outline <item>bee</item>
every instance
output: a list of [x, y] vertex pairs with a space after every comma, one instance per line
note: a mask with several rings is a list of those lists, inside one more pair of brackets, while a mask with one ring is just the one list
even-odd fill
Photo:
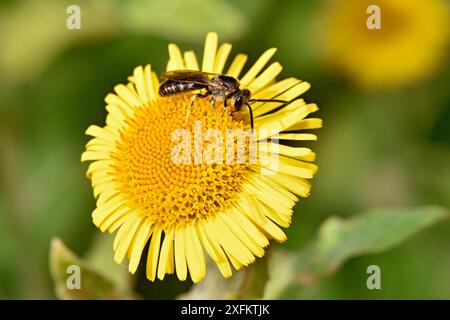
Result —
[[244, 106], [248, 107], [251, 127], [253, 130], [253, 112], [250, 103], [255, 102], [274, 102], [287, 103], [287, 101], [274, 99], [252, 99], [250, 89], [241, 89], [239, 81], [233, 77], [221, 74], [190, 70], [177, 70], [164, 73], [161, 76], [162, 81], [159, 87], [159, 96], [170, 96], [182, 93], [200, 90], [207, 90], [203, 93], [197, 93], [193, 95], [189, 105], [189, 108], [186, 120], [188, 119], [192, 106], [197, 98], [209, 98], [214, 106], [216, 101], [222, 101], [224, 108], [228, 110], [228, 100], [233, 110], [232, 115], [236, 112], [241, 112]]

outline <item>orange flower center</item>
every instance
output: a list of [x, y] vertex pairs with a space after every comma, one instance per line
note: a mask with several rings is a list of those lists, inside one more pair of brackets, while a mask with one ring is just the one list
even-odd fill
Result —
[[[130, 207], [137, 208], [154, 223], [165, 229], [170, 228], [211, 216], [229, 206], [240, 190], [242, 183], [247, 180], [250, 173], [248, 159], [249, 142], [247, 124], [233, 116], [223, 108], [223, 104], [218, 102], [214, 106], [206, 99], [196, 99], [188, 116], [189, 104], [192, 96], [187, 94], [161, 98], [140, 108], [127, 121], [127, 127], [121, 131], [121, 139], [112, 155], [115, 161], [114, 172], [122, 192], [128, 200]], [[244, 141], [246, 161], [239, 163], [236, 158], [239, 153], [235, 147], [243, 137]], [[228, 155], [234, 155], [235, 161], [230, 162], [225, 160], [228, 150], [232, 150]], [[234, 133], [233, 140], [229, 138], [229, 129], [234, 129]], [[234, 146], [229, 149], [230, 143]]]

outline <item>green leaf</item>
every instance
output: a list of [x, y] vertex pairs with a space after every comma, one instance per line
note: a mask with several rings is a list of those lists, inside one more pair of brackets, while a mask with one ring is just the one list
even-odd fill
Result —
[[109, 233], [97, 233], [97, 234], [84, 260], [96, 271], [107, 276], [109, 280], [110, 278], [120, 290], [128, 292], [132, 290], [133, 278], [131, 274], [129, 273], [127, 268], [122, 265], [117, 264], [114, 260], [114, 252], [113, 248], [114, 236]]
[[270, 280], [267, 286], [265, 298], [282, 298], [287, 296], [292, 297], [292, 292], [299, 291], [299, 287], [311, 287], [321, 278], [336, 272], [347, 259], [358, 255], [379, 253], [394, 247], [425, 228], [447, 217], [448, 213], [445, 209], [435, 206], [429, 206], [411, 209], [377, 209], [346, 219], [332, 217], [326, 220], [321, 227], [317, 236], [313, 241], [297, 254], [278, 253], [271, 262]]
[[[51, 243], [50, 254], [50, 270], [55, 286], [55, 292], [57, 297], [61, 299], [125, 299], [133, 297], [126, 292], [122, 291], [110, 280], [98, 272], [68, 249], [60, 239], [54, 238]], [[74, 276], [77, 271], [73, 271], [69, 266], [74, 266], [80, 270], [80, 288], [68, 286], [69, 277]]]

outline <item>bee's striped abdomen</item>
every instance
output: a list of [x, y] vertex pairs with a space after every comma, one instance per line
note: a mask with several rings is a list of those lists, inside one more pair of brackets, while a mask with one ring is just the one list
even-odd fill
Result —
[[170, 80], [164, 80], [166, 81], [162, 82], [159, 88], [159, 95], [162, 96], [169, 96], [182, 93], [200, 89], [204, 88], [204, 86], [193, 82], [181, 82]]

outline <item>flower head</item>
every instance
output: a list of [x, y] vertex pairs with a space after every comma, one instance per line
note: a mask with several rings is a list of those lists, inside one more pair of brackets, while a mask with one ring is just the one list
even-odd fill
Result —
[[[239, 79], [241, 87], [250, 89], [254, 98], [265, 99], [275, 98], [291, 102], [285, 105], [279, 102], [258, 102], [253, 104], [255, 131], [249, 130], [249, 122], [243, 113], [234, 113], [225, 107], [223, 100], [211, 103], [210, 99], [193, 99], [192, 91], [162, 98], [158, 95], [159, 79], [149, 65], [136, 67], [127, 85], [120, 84], [105, 99], [108, 113], [105, 127], [91, 126], [85, 132], [94, 138], [89, 141], [81, 161], [92, 161], [86, 175], [91, 179], [97, 206], [92, 215], [94, 224], [104, 231], [117, 232], [113, 247], [117, 264], [128, 256], [130, 273], [136, 272], [144, 248], [149, 242], [146, 269], [148, 279], [152, 281], [175, 272], [180, 280], [186, 280], [188, 271], [193, 282], [199, 282], [206, 276], [205, 251], [217, 265], [224, 277], [231, 277], [232, 271], [231, 264], [236, 270], [251, 263], [262, 255], [271, 238], [281, 242], [287, 238], [279, 226], [288, 227], [291, 220], [292, 209], [299, 196], [306, 197], [310, 190], [310, 180], [318, 169], [312, 162], [315, 156], [311, 149], [277, 144], [277, 140], [317, 140], [314, 134], [297, 132], [304, 129], [321, 128], [321, 119], [304, 117], [317, 110], [317, 106], [296, 98], [309, 89], [309, 84], [291, 77], [278, 82], [274, 78], [282, 71], [278, 61], [265, 68], [276, 49], [267, 50], [245, 74], [240, 76], [248, 56], [238, 54], [225, 72], [224, 68], [232, 46], [226, 43], [218, 47], [217, 34], [209, 33], [206, 39], [201, 71], [228, 75]], [[170, 44], [168, 70], [200, 70], [195, 54], [191, 51], [181, 52], [177, 46]], [[242, 137], [244, 158], [238, 161], [239, 150], [233, 144]], [[251, 162], [250, 151], [256, 141], [259, 152]], [[229, 140], [222, 140], [231, 133], [239, 132]], [[224, 155], [231, 155], [232, 161], [223, 161]], [[222, 154], [213, 152], [225, 149], [232, 151]]]
[[[448, 4], [441, 0], [356, 0], [340, 1], [330, 0], [322, 12], [322, 19], [325, 23], [321, 27], [325, 32], [325, 38], [321, 41], [329, 65], [339, 72], [341, 71], [357, 84], [366, 88], [389, 88], [417, 82], [431, 75], [441, 64], [445, 57], [450, 37], [450, 31]], [[378, 27], [368, 26], [373, 23], [374, 13], [379, 23]], [[378, 8], [380, 12], [373, 10], [374, 5]]]

